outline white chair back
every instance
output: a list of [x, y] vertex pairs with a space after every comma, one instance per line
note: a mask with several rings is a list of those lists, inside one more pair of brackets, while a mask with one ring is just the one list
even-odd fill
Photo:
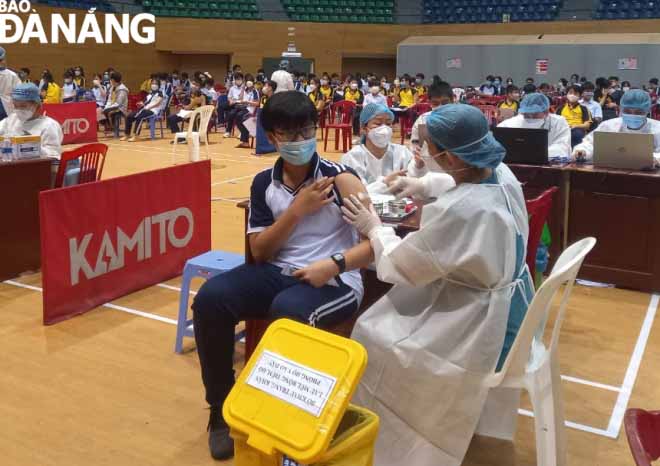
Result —
[[[205, 106], [198, 107], [190, 116], [187, 132], [187, 137], [189, 140], [194, 132], [199, 132], [199, 137], [200, 141], [203, 141], [208, 143], [207, 139], [208, 129], [209, 123], [215, 108], [213, 105], [203, 105]], [[195, 119], [199, 116], [200, 120], [198, 131], [193, 131]]]
[[556, 352], [561, 328], [569, 298], [577, 275], [584, 259], [596, 244], [596, 238], [585, 238], [569, 247], [561, 254], [548, 277], [537, 291], [532, 301], [501, 371], [495, 374], [493, 385], [498, 385], [503, 377], [513, 377], [522, 376], [529, 369], [528, 365], [534, 365], [534, 358], [542, 355], [534, 354], [530, 357], [534, 343], [535, 335], [541, 341], [555, 295], [559, 292], [561, 286], [565, 285], [557, 313], [549, 346], [546, 351], [552, 353]]
[[[594, 238], [585, 238], [566, 249], [558, 259], [550, 275], [536, 292], [501, 371], [495, 373], [485, 382], [491, 389], [476, 430], [477, 434], [503, 439], [512, 440], [515, 433], [521, 389], [528, 391], [533, 410], [535, 429], [537, 466], [566, 466], [566, 446], [563, 401], [558, 353], [558, 341], [568, 301], [576, 278], [584, 259], [597, 242]], [[555, 296], [561, 292], [561, 298], [548, 348], [543, 345], [544, 331]]]

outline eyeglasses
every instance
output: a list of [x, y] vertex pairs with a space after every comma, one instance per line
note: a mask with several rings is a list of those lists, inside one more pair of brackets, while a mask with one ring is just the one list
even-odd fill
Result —
[[274, 133], [278, 140], [285, 142], [291, 142], [296, 140], [300, 136], [304, 139], [310, 139], [316, 136], [317, 125], [310, 125], [297, 130], [275, 130]]

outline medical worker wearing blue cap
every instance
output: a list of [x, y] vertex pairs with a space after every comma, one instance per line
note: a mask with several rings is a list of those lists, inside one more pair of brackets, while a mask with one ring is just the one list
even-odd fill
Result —
[[[21, 83], [14, 88], [11, 94], [12, 110], [6, 118], [0, 122], [0, 136], [32, 135], [40, 137], [41, 156], [51, 158], [52, 162], [52, 181], [54, 182], [57, 171], [59, 167], [62, 150], [63, 133], [60, 124], [54, 119], [42, 114], [42, 105], [38, 87], [32, 83]], [[68, 163], [64, 179], [64, 186], [76, 184], [79, 177], [79, 161], [75, 160]]]
[[526, 95], [521, 103], [518, 115], [512, 118], [503, 121], [497, 126], [507, 128], [519, 128], [542, 129], [548, 130], [548, 159], [569, 157], [571, 153], [571, 130], [566, 120], [560, 115], [549, 113], [550, 102], [546, 96], [540, 93], [533, 93]]
[[372, 103], [365, 106], [360, 114], [359, 120], [363, 136], [360, 145], [355, 146], [341, 158], [341, 163], [355, 170], [362, 180], [370, 194], [385, 194], [388, 189], [387, 183], [389, 179], [394, 179], [401, 171], [407, 171], [410, 176], [420, 176], [429, 171], [424, 167], [418, 168], [409, 149], [405, 146], [391, 142], [392, 136], [392, 124], [395, 116], [385, 105]]
[[648, 117], [651, 107], [651, 100], [650, 95], [646, 91], [639, 89], [635, 89], [625, 92], [620, 101], [620, 117], [604, 121], [597, 127], [595, 131], [590, 133], [586, 136], [581, 144], [576, 145], [573, 151], [573, 157], [578, 160], [591, 161], [593, 158], [594, 148], [593, 144], [594, 132], [611, 132], [652, 134], [654, 138], [654, 157], [657, 164], [660, 160], [660, 122], [652, 119]]
[[484, 381], [501, 366], [514, 340], [534, 291], [525, 261], [528, 232], [528, 217], [520, 183], [502, 161], [506, 150], [493, 138], [484, 115], [474, 106], [456, 104], [439, 107], [427, 117], [429, 154], [455, 180], [455, 186], [424, 207], [420, 229], [401, 240], [390, 227], [382, 225], [377, 215], [354, 197], [345, 200], [344, 217], [371, 241], [379, 279], [396, 285], [358, 319], [352, 336], [368, 349], [369, 363], [354, 401], [377, 412], [381, 420], [374, 464], [381, 466], [457, 466], [461, 464], [478, 422], [489, 391]]

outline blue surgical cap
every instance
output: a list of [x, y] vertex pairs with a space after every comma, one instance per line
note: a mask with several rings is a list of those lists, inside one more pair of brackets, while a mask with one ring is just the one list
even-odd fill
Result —
[[462, 104], [451, 104], [442, 106], [432, 112], [427, 118], [427, 130], [433, 143], [441, 149], [448, 151], [470, 165], [480, 168], [496, 168], [503, 159], [506, 152], [503, 146], [494, 138], [489, 129], [488, 122], [482, 112], [474, 106]]
[[644, 111], [648, 113], [651, 108], [651, 102], [650, 95], [646, 91], [639, 89], [632, 89], [625, 92], [620, 101], [620, 105], [622, 109], [625, 108], [636, 109]]
[[369, 121], [377, 116], [382, 114], [386, 114], [390, 119], [390, 120], [394, 120], [394, 115], [390, 109], [386, 106], [382, 104], [371, 103], [365, 106], [362, 110], [360, 114], [360, 126], [364, 126], [368, 124]]
[[12, 92], [11, 96], [14, 101], [20, 101], [41, 102], [39, 89], [35, 84], [31, 83], [23, 83], [16, 86]]
[[520, 106], [519, 113], [538, 113], [545, 112], [549, 110], [550, 103], [548, 98], [544, 94], [538, 93], [530, 93], [525, 96], [522, 101]]

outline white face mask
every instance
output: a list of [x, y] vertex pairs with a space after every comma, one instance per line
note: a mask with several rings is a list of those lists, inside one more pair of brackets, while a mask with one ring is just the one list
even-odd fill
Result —
[[321, 85], [324, 86], [328, 84], [328, 81], [324, 79], [323, 78], [320, 82]]
[[250, 88], [253, 87], [254, 83], [251, 81], [247, 81], [246, 83], [246, 87]]
[[153, 91], [157, 91], [159, 88], [160, 87], [156, 84], [152, 84], [151, 87], [151, 88]]
[[578, 96], [573, 94], [568, 94], [567, 97], [568, 102], [573, 103], [577, 102], [578, 100]]
[[316, 85], [314, 84], [310, 84], [309, 86], [309, 90], [310, 92], [314, 92], [316, 89]]
[[35, 109], [16, 109], [15, 108], [14, 113], [19, 121], [24, 122], [30, 119], [34, 115]]
[[358, 86], [357, 83], [354, 83], [350, 84], [351, 91], [352, 90], [356, 90]]
[[100, 80], [96, 79], [94, 81], [93, 79], [93, 83], [95, 86], [99, 86], [101, 84]]
[[387, 147], [391, 140], [392, 136], [392, 128], [386, 125], [382, 125], [378, 127], [370, 130], [367, 134], [368, 139], [377, 147], [381, 149]]
[[395, 86], [399, 86], [400, 85], [400, 81], [399, 80], [395, 80], [394, 83]]
[[370, 88], [370, 90], [373, 95], [377, 95], [380, 91], [380, 88], [378, 86], [374, 86]]
[[539, 129], [543, 126], [545, 122], [545, 118], [536, 119], [528, 118], [524, 118], [524, 128], [535, 129]]
[[428, 169], [432, 172], [439, 173], [443, 173], [445, 172], [442, 168], [433, 157], [429, 156], [430, 157], [422, 157], [425, 164]]

